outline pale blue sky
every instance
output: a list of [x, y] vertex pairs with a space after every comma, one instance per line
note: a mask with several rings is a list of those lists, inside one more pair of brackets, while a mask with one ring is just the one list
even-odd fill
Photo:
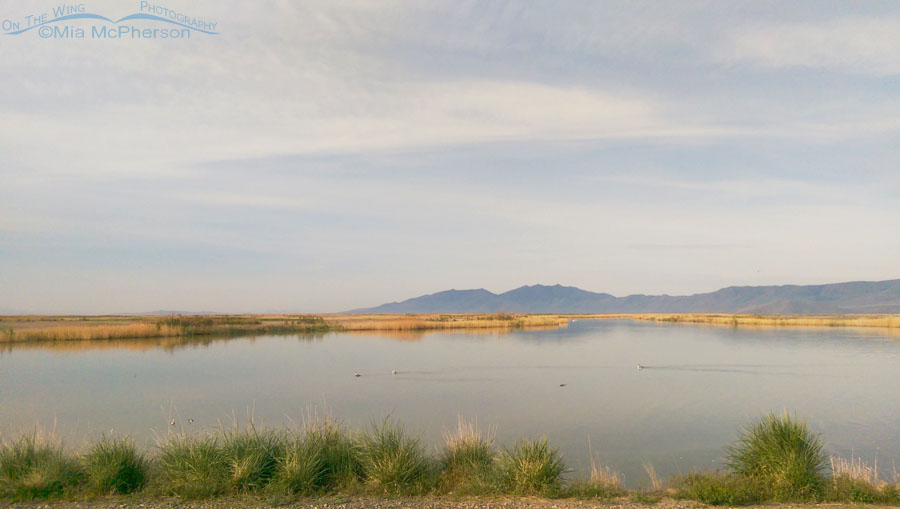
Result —
[[[528, 283], [565, 284], [608, 293], [695, 293], [727, 286], [900, 278], [900, 9], [895, 2], [385, 2], [283, 1], [241, 2], [176, 0], [165, 6], [216, 20], [221, 34], [178, 41], [41, 40], [35, 33], [0, 37], [0, 310], [58, 313], [130, 312], [163, 309], [227, 311], [339, 311], [451, 288], [484, 288], [500, 292]], [[87, 10], [117, 19], [137, 11], [139, 2], [86, 2]], [[57, 4], [8, 0], [0, 8], [0, 18], [16, 18]]]

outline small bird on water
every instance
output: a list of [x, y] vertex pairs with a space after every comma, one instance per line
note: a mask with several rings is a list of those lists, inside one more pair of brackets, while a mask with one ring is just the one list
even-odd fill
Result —
[[357, 371], [355, 374], [354, 372], [354, 377], [359, 377], [361, 376]]
[[175, 419], [171, 419], [169, 423], [170, 425], [174, 426], [175, 424]]
[[568, 384], [562, 383], [564, 384], [560, 384], [560, 387], [564, 387]]
[[392, 370], [391, 374], [394, 375], [398, 374], [397, 373], [397, 371], [396, 370]]
[[640, 370], [644, 369], [644, 366], [638, 363], [637, 365], [637, 369]]

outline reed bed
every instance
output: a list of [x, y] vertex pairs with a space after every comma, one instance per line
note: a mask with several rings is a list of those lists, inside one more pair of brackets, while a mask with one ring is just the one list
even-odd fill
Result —
[[158, 326], [153, 323], [134, 323], [123, 325], [63, 325], [37, 329], [30, 329], [12, 332], [10, 341], [34, 342], [43, 341], [74, 341], [97, 340], [141, 338], [171, 337], [184, 335], [180, 328], [164, 325]]
[[496, 314], [432, 314], [410, 315], [332, 315], [328, 318], [345, 331], [419, 331], [453, 329], [509, 329], [551, 327], [563, 327], [568, 325], [568, 318], [557, 315], [544, 315], [510, 314], [500, 313]]
[[128, 317], [3, 317], [0, 321], [0, 343], [70, 342], [104, 340], [218, 336], [246, 336], [272, 334], [315, 334], [333, 331], [360, 331], [410, 333], [451, 329], [480, 330], [509, 330], [525, 328], [554, 328], [568, 325], [568, 319], [555, 315], [498, 314], [465, 315], [330, 315], [326, 317], [314, 315], [183, 315]]
[[709, 314], [636, 314], [626, 316], [636, 320], [641, 320], [672, 323], [706, 324], [732, 326], [791, 327], [861, 327], [884, 328], [900, 328], [900, 315], [837, 315], [833, 316], [779, 315]]
[[696, 472], [662, 481], [651, 466], [645, 467], [652, 484], [648, 490], [625, 490], [619, 473], [593, 459], [589, 478], [567, 479], [565, 461], [546, 439], [520, 440], [510, 449], [497, 449], [492, 432], [482, 433], [474, 422], [461, 420], [456, 430], [447, 433], [437, 455], [430, 455], [417, 438], [392, 419], [374, 423], [364, 431], [352, 432], [330, 417], [312, 419], [299, 429], [258, 430], [254, 427], [221, 429], [201, 434], [171, 433], [158, 439], [158, 444], [149, 454], [141, 453], [127, 437], [106, 436], [76, 452], [66, 451], [52, 435], [36, 432], [0, 443], [0, 503], [48, 499], [81, 500], [102, 496], [127, 494], [131, 502], [163, 496], [184, 499], [248, 496], [282, 505], [303, 497], [342, 495], [450, 495], [489, 496], [514, 495], [600, 499], [627, 497], [637, 502], [652, 503], [664, 496], [694, 500], [713, 505], [742, 505], [773, 502], [854, 502], [900, 505], [900, 488], [897, 483], [879, 480], [877, 469], [859, 458], [831, 458], [832, 473], [825, 472], [820, 440], [799, 420], [788, 415], [769, 415], [745, 429], [727, 451], [730, 466], [728, 472]]
[[326, 315], [228, 315], [108, 317], [36, 316], [2, 317], [0, 321], [0, 343], [72, 342], [100, 340], [279, 334], [319, 334], [334, 331], [365, 332], [406, 334], [405, 338], [418, 339], [423, 332], [446, 330], [477, 331], [555, 328], [566, 327], [571, 319], [609, 319], [620, 318], [667, 323], [705, 324], [719, 326], [792, 327], [860, 327], [900, 333], [900, 315], [785, 316], [717, 314], [638, 314], [560, 315], [494, 313], [490, 314]]
[[235, 335], [289, 332], [311, 332], [331, 329], [320, 316], [290, 315], [274, 317], [249, 315], [183, 316], [178, 315], [160, 316], [126, 316], [114, 317], [94, 316], [72, 317], [68, 316], [58, 317], [47, 316], [3, 317], [0, 321], [0, 342], [10, 343], [23, 342], [52, 342], [105, 340]]

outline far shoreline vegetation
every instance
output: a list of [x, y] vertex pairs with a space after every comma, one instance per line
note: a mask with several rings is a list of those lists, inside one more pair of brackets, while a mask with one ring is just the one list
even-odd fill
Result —
[[50, 342], [150, 338], [247, 336], [366, 331], [424, 332], [446, 330], [498, 331], [566, 327], [571, 320], [606, 319], [628, 319], [661, 323], [699, 324], [734, 327], [856, 327], [900, 331], [900, 315], [777, 315], [674, 313], [634, 314], [525, 314], [501, 313], [486, 314], [345, 314], [315, 315], [301, 314], [171, 315], [122, 316], [36, 315], [0, 316], [0, 343]]
[[558, 315], [534, 315], [497, 313], [491, 314], [366, 315], [316, 315], [294, 314], [264, 315], [164, 315], [130, 316], [85, 316], [65, 315], [57, 316], [29, 315], [0, 317], [0, 343], [62, 341], [209, 336], [247, 336], [358, 331], [419, 331], [453, 329], [497, 329], [552, 328], [566, 326], [568, 318]]
[[245, 497], [266, 505], [283, 505], [307, 498], [344, 496], [391, 497], [403, 496], [496, 498], [510, 496], [633, 502], [652, 505], [665, 498], [696, 501], [711, 505], [746, 505], [768, 503], [810, 503], [833, 502], [900, 504], [900, 476], [895, 470], [890, 481], [880, 478], [876, 467], [859, 458], [827, 457], [820, 436], [810, 431], [806, 423], [787, 413], [767, 415], [741, 431], [725, 452], [726, 471], [697, 471], [661, 480], [650, 463], [645, 465], [648, 482], [640, 489], [625, 489], [621, 476], [592, 453], [590, 474], [572, 478], [564, 459], [546, 438], [524, 439], [500, 448], [490, 432], [484, 434], [474, 423], [461, 419], [456, 430], [446, 431], [436, 454], [429, 454], [423, 443], [391, 418], [373, 422], [366, 430], [350, 431], [334, 418], [312, 416], [301, 426], [289, 429], [225, 428], [198, 434], [172, 432], [159, 437], [152, 451], [140, 451], [129, 437], [109, 434], [72, 452], [52, 436], [36, 432], [0, 442], [0, 501], [89, 501], [109, 497], [125, 497], [132, 503], [164, 499], [199, 500]]

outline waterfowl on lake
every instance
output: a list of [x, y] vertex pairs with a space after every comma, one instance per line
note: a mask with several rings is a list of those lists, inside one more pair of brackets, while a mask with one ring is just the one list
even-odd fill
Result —
[[642, 365], [638, 363], [637, 365], [637, 369], [640, 370], [644, 369], [644, 365], [643, 367]]
[[359, 377], [361, 376], [357, 371], [355, 374], [354, 372], [354, 377]]
[[392, 370], [391, 374], [394, 375], [398, 374], [397, 373], [397, 371], [396, 370]]

